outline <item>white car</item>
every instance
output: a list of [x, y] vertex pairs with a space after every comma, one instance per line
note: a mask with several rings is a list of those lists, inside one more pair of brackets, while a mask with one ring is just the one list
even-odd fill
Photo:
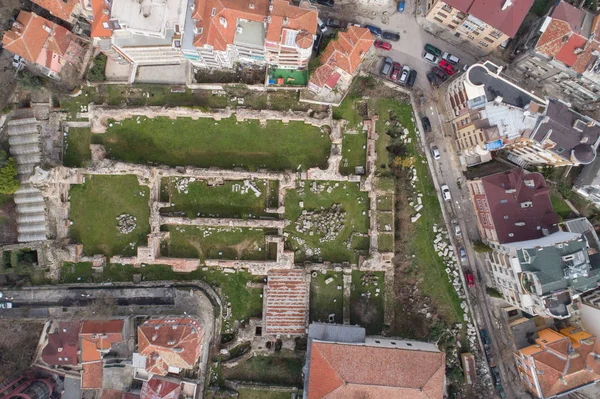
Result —
[[451, 199], [451, 194], [449, 188], [446, 184], [443, 184], [441, 187], [442, 195], [445, 201], [450, 201]]
[[402, 69], [402, 73], [400, 78], [399, 81], [402, 84], [406, 84], [408, 77], [408, 76], [410, 72], [410, 68], [408, 66], [404, 65]]
[[440, 155], [441, 157], [439, 150], [437, 146], [433, 145], [431, 148], [431, 152], [434, 159], [436, 160], [440, 159]]
[[425, 51], [422, 56], [423, 59], [428, 62], [432, 64], [437, 65], [439, 62], [439, 58], [436, 56], [426, 51]]
[[461, 236], [461, 229], [459, 224], [457, 223], [455, 224], [454, 225], [454, 231], [456, 236]]
[[20, 56], [16, 55], [13, 58], [13, 62], [12, 60], [13, 67], [17, 68], [21, 68], [20, 67], [22, 63], [22, 58]]
[[455, 65], [459, 63], [461, 59], [447, 52], [446, 52], [442, 54], [442, 59], [447, 61]]

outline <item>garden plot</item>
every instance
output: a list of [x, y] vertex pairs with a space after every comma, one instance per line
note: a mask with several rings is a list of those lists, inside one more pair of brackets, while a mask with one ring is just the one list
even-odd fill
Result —
[[149, 220], [150, 212], [148, 200], [149, 191], [147, 187], [140, 186], [136, 177], [131, 175], [112, 176], [94, 175], [87, 175], [83, 184], [79, 185], [73, 185], [70, 190], [70, 217], [71, 224], [69, 232], [72, 241], [83, 244], [84, 255], [104, 254], [108, 257], [115, 255], [131, 256], [136, 254], [137, 246], [147, 244], [147, 235], [150, 231], [149, 226]]
[[106, 133], [93, 136], [95, 143], [104, 145], [109, 158], [139, 164], [153, 163], [174, 166], [218, 167], [223, 169], [242, 168], [248, 170], [266, 169], [273, 170], [304, 170], [314, 167], [326, 168], [331, 146], [328, 127], [322, 128], [295, 121], [285, 124], [279, 121], [269, 121], [262, 123], [257, 120], [238, 122], [235, 117], [217, 121], [213, 119], [203, 118], [196, 120], [181, 118], [174, 120], [164, 117], [150, 119], [142, 116], [120, 121], [110, 122]]
[[220, 227], [194, 226], [183, 226], [170, 225], [161, 227], [170, 233], [170, 239], [163, 246], [162, 251], [164, 256], [183, 258], [198, 258], [202, 261], [209, 259], [244, 260], [268, 260], [270, 252], [265, 239], [266, 235], [275, 235], [277, 231], [273, 230], [254, 228]]
[[368, 335], [374, 335], [381, 334], [384, 326], [384, 293], [385, 281], [383, 272], [363, 272], [355, 270], [352, 273], [351, 302], [350, 307], [351, 324], [357, 324], [365, 327]]
[[358, 183], [342, 182], [332, 182], [300, 181], [296, 190], [291, 190], [286, 193], [285, 204], [285, 218], [291, 222], [285, 229], [286, 244], [295, 251], [295, 259], [297, 263], [313, 259], [334, 262], [356, 262], [360, 251], [356, 251], [353, 246], [356, 237], [366, 236], [369, 228], [369, 200], [366, 192], [361, 192]]
[[340, 164], [340, 173], [343, 175], [353, 175], [357, 171], [357, 167], [362, 169], [363, 174], [366, 166], [367, 142], [367, 136], [365, 131], [353, 131], [344, 133], [342, 140], [342, 160]]
[[336, 272], [328, 271], [325, 273], [313, 271], [311, 276], [310, 293], [310, 322], [334, 322], [338, 324], [343, 324], [343, 309], [344, 305], [343, 290], [343, 277], [341, 272]]
[[278, 181], [273, 184], [266, 180], [250, 180], [226, 181], [219, 185], [209, 185], [206, 180], [201, 180], [191, 177], [183, 178], [166, 178], [162, 179], [161, 196], [162, 201], [169, 202], [172, 206], [160, 209], [162, 214], [183, 214], [189, 218], [204, 217], [229, 218], [261, 218], [267, 216], [275, 217], [275, 214], [267, 212], [267, 208], [274, 204], [277, 209], [278, 195]]

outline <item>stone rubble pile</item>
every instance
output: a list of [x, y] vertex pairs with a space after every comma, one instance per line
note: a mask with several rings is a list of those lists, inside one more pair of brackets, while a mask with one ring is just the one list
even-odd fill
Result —
[[343, 228], [346, 217], [346, 212], [342, 209], [340, 204], [333, 204], [331, 208], [312, 211], [303, 210], [301, 216], [295, 221], [296, 231], [302, 234], [307, 234], [311, 236], [316, 234], [321, 236], [319, 241], [323, 242], [335, 240]]
[[196, 181], [196, 178], [192, 177], [186, 177], [184, 178], [180, 178], [176, 180], [175, 181], [175, 187], [178, 192], [179, 193], [183, 193], [187, 194], [188, 192], [188, 188], [189, 184]]
[[122, 234], [128, 234], [132, 232], [136, 227], [136, 217], [133, 216], [128, 214], [122, 214], [116, 217], [118, 224], [117, 222], [117, 227], [118, 231]]

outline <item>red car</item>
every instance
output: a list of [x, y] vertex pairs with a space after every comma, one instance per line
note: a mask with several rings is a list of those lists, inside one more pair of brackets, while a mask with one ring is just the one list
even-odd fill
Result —
[[449, 75], [453, 75], [456, 71], [454, 67], [448, 61], [444, 60], [443, 60], [439, 62], [439, 66]]
[[402, 69], [402, 67], [400, 63], [394, 62], [393, 65], [392, 72], [390, 77], [393, 81], [397, 81], [399, 77], [399, 75]]
[[467, 284], [468, 287], [470, 288], [474, 287], [475, 283], [475, 281], [473, 273], [470, 271], [466, 271], [465, 273], [465, 277]]
[[377, 48], [379, 48], [385, 50], [392, 50], [392, 44], [381, 40], [377, 40], [374, 42], [374, 46]]

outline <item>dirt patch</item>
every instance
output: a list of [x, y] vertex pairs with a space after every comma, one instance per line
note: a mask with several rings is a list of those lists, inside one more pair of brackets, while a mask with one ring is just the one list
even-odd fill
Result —
[[241, 259], [244, 252], [248, 250], [256, 250], [259, 246], [254, 242], [250, 240], [247, 239], [235, 245], [231, 246], [231, 248], [235, 250], [237, 255], [237, 259]]
[[223, 84], [230, 83], [239, 83], [252, 85], [255, 84], [261, 84], [265, 82], [266, 71], [264, 67], [246, 67], [244, 68], [240, 67], [232, 70], [200, 69], [195, 73], [195, 79], [197, 83], [219, 83]]
[[360, 298], [354, 302], [351, 311], [353, 314], [353, 319], [361, 320], [362, 324], [371, 324], [378, 323], [379, 321], [380, 314], [375, 303], [372, 301], [368, 301], [367, 298]]
[[13, 320], [0, 320], [0, 331], [3, 331], [0, 335], [0, 375], [9, 380], [23, 373], [29, 368], [32, 361], [43, 326], [42, 322], [20, 322]]
[[12, 244], [17, 242], [17, 233], [16, 210], [16, 206], [11, 196], [0, 196], [0, 244]]

